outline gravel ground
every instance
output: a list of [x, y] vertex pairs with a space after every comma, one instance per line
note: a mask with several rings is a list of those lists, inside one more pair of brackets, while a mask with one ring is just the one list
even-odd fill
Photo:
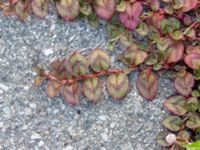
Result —
[[[152, 102], [148, 102], [139, 95], [135, 85], [136, 77], [137, 73], [133, 73], [131, 79], [131, 90], [122, 103], [115, 102], [106, 94], [97, 105], [92, 105], [88, 103], [82, 97], [80, 106], [72, 107], [65, 103], [61, 96], [52, 100], [46, 97], [45, 90], [45, 85], [38, 88], [34, 87], [32, 79], [35, 74], [32, 70], [32, 67], [37, 64], [47, 64], [53, 60], [70, 54], [75, 50], [81, 51], [82, 53], [87, 54], [94, 48], [99, 47], [106, 50], [108, 38], [103, 24], [97, 29], [90, 27], [86, 21], [78, 21], [71, 23], [66, 23], [62, 24], [57, 22], [57, 18], [55, 14], [50, 14], [44, 22], [33, 17], [29, 18], [27, 22], [23, 23], [14, 17], [4, 17], [0, 13], [0, 109], [0, 149], [5, 150], [30, 150], [86, 150], [159, 150], [161, 149], [156, 143], [154, 139], [158, 132], [163, 129], [159, 122], [163, 119], [167, 112], [162, 106], [162, 102], [169, 96], [174, 93], [174, 88], [169, 80], [159, 79], [159, 92], [156, 100]], [[112, 60], [116, 54], [111, 54]], [[119, 46], [117, 52], [122, 51]]]

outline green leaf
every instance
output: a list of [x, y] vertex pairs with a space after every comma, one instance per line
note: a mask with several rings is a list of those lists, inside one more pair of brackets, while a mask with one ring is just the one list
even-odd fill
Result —
[[103, 70], [108, 70], [110, 66], [110, 59], [107, 53], [102, 50], [97, 48], [97, 49], [94, 50], [90, 56], [89, 60], [91, 67], [95, 72], [99, 72]]
[[153, 100], [156, 96], [158, 88], [158, 84], [157, 75], [152, 72], [152, 71], [148, 69], [143, 71], [139, 74], [137, 81], [137, 88], [142, 97], [148, 100]]
[[124, 0], [122, 0], [117, 4], [116, 9], [118, 12], [124, 12], [126, 9], [126, 4]]
[[84, 56], [77, 52], [76, 52], [74, 53], [73, 53], [69, 59], [69, 64], [70, 64], [72, 68], [72, 72], [75, 77], [77, 77], [81, 75], [83, 75], [87, 73], [88, 73], [88, 62], [86, 58]]
[[82, 1], [81, 0], [80, 7], [80, 12], [85, 15], [88, 16], [92, 13], [92, 8], [90, 4], [86, 2]]
[[189, 129], [193, 129], [200, 128], [200, 118], [198, 114], [192, 114], [189, 118], [186, 123], [186, 127], [191, 128]]
[[157, 42], [157, 46], [158, 50], [163, 51], [165, 51], [169, 46], [172, 42], [171, 39], [167, 38], [160, 38]]
[[184, 37], [182, 32], [180, 31], [176, 31], [170, 34], [170, 35], [172, 39], [177, 40], [182, 40]]
[[183, 122], [180, 117], [176, 116], [170, 116], [168, 117], [164, 120], [162, 122], [163, 125], [168, 129], [172, 131], [179, 131], [180, 130], [182, 125], [183, 125]]
[[188, 149], [186, 150], [200, 150], [200, 141], [198, 141], [191, 143], [187, 144], [186, 148]]
[[127, 93], [129, 89], [129, 81], [127, 75], [126, 75], [122, 73], [118, 74], [114, 74], [110, 75], [107, 79], [106, 86], [107, 84], [107, 89], [109, 93], [114, 99], [119, 100], [123, 98], [124, 98]]
[[88, 22], [91, 26], [95, 28], [99, 27], [99, 22], [100, 24], [99, 19], [95, 13], [91, 13], [88, 17]]
[[148, 35], [149, 31], [147, 24], [143, 22], [141, 22], [137, 28], [135, 30], [139, 35], [144, 36]]
[[188, 104], [188, 108], [187, 108], [189, 112], [194, 112], [198, 109], [198, 105], [199, 105], [197, 97], [190, 97], [189, 99], [188, 97], [187, 106]]
[[164, 34], [172, 33], [172, 32], [180, 29], [180, 23], [176, 18], [170, 17], [172, 18], [164, 19], [161, 21], [161, 29]]
[[179, 96], [173, 96], [166, 100], [163, 104], [169, 111], [176, 115], [181, 116], [182, 116], [187, 113], [187, 99], [186, 101], [185, 97], [181, 96], [177, 95]]
[[127, 49], [123, 54], [123, 56], [122, 56], [125, 62], [130, 66], [133, 66], [131, 65], [135, 66], [139, 65], [144, 62], [147, 57], [147, 53], [143, 51], [138, 49], [138, 47], [134, 44], [129, 47]]
[[102, 86], [100, 81], [99, 78], [94, 77], [96, 78], [91, 78], [84, 81], [83, 84], [83, 92], [84, 96], [88, 98], [89, 101], [95, 103], [99, 100], [102, 95]]

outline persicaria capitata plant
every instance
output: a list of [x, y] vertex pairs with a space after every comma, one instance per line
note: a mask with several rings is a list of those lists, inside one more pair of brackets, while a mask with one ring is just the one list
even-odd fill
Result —
[[87, 19], [89, 23], [95, 27], [99, 26], [99, 19], [103, 19], [107, 22], [106, 29], [110, 38], [107, 48], [114, 52], [116, 43], [120, 42], [125, 48], [117, 58], [124, 63], [124, 67], [120, 68], [112, 65], [108, 53], [104, 50], [95, 47], [87, 57], [75, 51], [70, 57], [53, 61], [49, 66], [49, 71], [36, 66], [38, 75], [35, 79], [35, 84], [40, 85], [44, 80], [48, 80], [46, 91], [48, 96], [52, 98], [61, 94], [67, 102], [72, 105], [79, 105], [79, 99], [82, 94], [89, 102], [96, 103], [100, 100], [103, 94], [103, 88], [105, 87], [109, 95], [116, 101], [122, 101], [129, 91], [133, 83], [130, 83], [129, 74], [134, 71], [140, 71], [136, 85], [141, 96], [149, 101], [155, 100], [158, 89], [158, 77], [165, 77], [171, 79], [177, 92], [166, 100], [164, 101], [163, 106], [170, 112], [170, 116], [163, 119], [162, 124], [168, 131], [159, 133], [156, 139], [159, 144], [171, 150], [182, 150], [186, 149], [190, 150], [198, 147], [200, 138], [200, 0], [52, 0], [10, 0], [7, 2], [0, 2], [0, 8], [4, 15], [16, 15], [24, 22], [31, 13], [44, 20], [48, 14], [50, 5], [55, 6], [59, 17], [68, 22], [77, 19]]

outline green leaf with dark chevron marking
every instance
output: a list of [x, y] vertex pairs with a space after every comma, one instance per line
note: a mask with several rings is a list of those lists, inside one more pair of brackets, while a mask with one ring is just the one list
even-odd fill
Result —
[[69, 59], [69, 62], [72, 68], [72, 74], [76, 77], [81, 76], [79, 75], [83, 75], [87, 73], [88, 73], [88, 62], [86, 58], [84, 56], [77, 52], [73, 53]]
[[96, 103], [100, 98], [102, 94], [102, 87], [100, 79], [95, 77], [96, 78], [91, 78], [84, 81], [83, 84], [83, 92], [84, 96], [88, 98], [88, 100], [94, 103]]
[[119, 100], [123, 98], [127, 93], [129, 89], [129, 80], [127, 76], [128, 75], [126, 75], [122, 73], [120, 74], [114, 74], [110, 75], [107, 79], [107, 89], [109, 93], [114, 99]]
[[90, 57], [90, 61], [89, 59], [91, 67], [95, 72], [99, 72], [103, 70], [108, 70], [110, 66], [110, 59], [107, 53], [103, 51], [100, 49], [95, 49], [92, 53]]

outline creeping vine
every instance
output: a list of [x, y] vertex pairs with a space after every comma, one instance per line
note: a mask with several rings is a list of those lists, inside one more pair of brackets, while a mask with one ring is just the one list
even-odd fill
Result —
[[[82, 19], [87, 19], [92, 26], [98, 27], [100, 18], [107, 21], [107, 31], [110, 38], [108, 47], [111, 51], [115, 49], [115, 44], [119, 41], [124, 45], [125, 49], [118, 58], [126, 65], [126, 68], [117, 69], [112, 67], [109, 56], [105, 51], [98, 48], [94, 49], [88, 58], [77, 52], [75, 52], [68, 58], [61, 60], [56, 60], [50, 64], [48, 71], [36, 66], [38, 75], [35, 79], [35, 85], [41, 85], [44, 80], [48, 80], [47, 90], [47, 95], [52, 98], [61, 93], [67, 102], [72, 105], [78, 104], [81, 93], [92, 103], [97, 103], [101, 97], [104, 84], [108, 92], [113, 99], [120, 101], [125, 97], [129, 90], [130, 86], [128, 74], [136, 70], [140, 71], [137, 81], [137, 88], [142, 97], [150, 101], [156, 98], [158, 86], [158, 77], [163, 76], [172, 79], [177, 93], [164, 101], [163, 106], [172, 113], [162, 121], [163, 126], [167, 128], [167, 131], [159, 133], [156, 139], [159, 144], [172, 150], [196, 150], [200, 149], [200, 55], [200, 0], [10, 0], [6, 2], [0, 2], [0, 8], [4, 15], [16, 15], [24, 22], [31, 12], [38, 17], [43, 19], [48, 15], [49, 5], [55, 6], [58, 12], [58, 16], [66, 21], [72, 21], [77, 18]], [[106, 79], [105, 85], [100, 79]]]

